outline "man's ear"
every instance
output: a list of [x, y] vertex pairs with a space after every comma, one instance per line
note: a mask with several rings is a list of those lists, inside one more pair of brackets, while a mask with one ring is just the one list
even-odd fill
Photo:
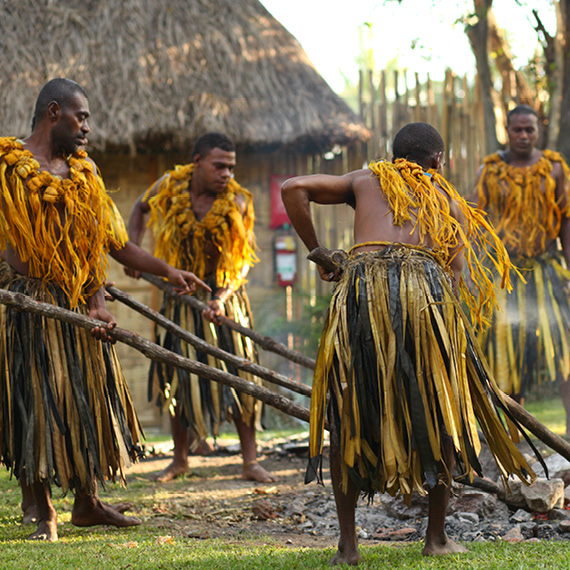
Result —
[[47, 115], [52, 121], [56, 121], [60, 116], [61, 112], [61, 107], [59, 103], [55, 101], [51, 101], [48, 105], [48, 111]]
[[436, 170], [439, 168], [441, 161], [442, 153], [438, 152], [431, 155], [428, 162], [428, 168], [431, 169]]

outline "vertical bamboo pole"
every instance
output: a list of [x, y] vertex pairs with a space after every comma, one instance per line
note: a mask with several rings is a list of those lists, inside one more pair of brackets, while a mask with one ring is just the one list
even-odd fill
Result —
[[388, 141], [388, 110], [386, 90], [386, 73], [383, 69], [381, 73], [380, 87], [379, 89], [380, 101], [378, 105], [379, 115], [379, 151], [378, 158], [386, 158], [388, 154], [388, 150], [389, 146]]
[[426, 86], [427, 88], [427, 112], [428, 118], [427, 122], [433, 126], [437, 126], [439, 122], [438, 117], [437, 109], [435, 103], [435, 97], [433, 85], [431, 78], [428, 73]]
[[445, 145], [445, 152], [446, 164], [444, 170], [445, 177], [450, 177], [450, 172], [452, 167], [451, 160], [451, 129], [452, 113], [451, 98], [453, 90], [453, 78], [451, 70], [447, 69], [445, 76], [444, 91], [442, 115], [442, 123], [441, 132]]
[[414, 112], [414, 122], [425, 122], [425, 118], [423, 115], [421, 101], [421, 85], [419, 77], [419, 73], [415, 72], [415, 98], [416, 102]]

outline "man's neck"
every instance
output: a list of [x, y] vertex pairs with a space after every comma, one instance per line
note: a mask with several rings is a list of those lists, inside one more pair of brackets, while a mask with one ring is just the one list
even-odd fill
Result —
[[500, 154], [501, 158], [508, 164], [512, 166], [521, 168], [530, 166], [536, 163], [542, 157], [542, 152], [534, 147], [530, 153], [521, 154], [513, 152], [510, 148]]
[[49, 164], [57, 163], [61, 161], [66, 161], [65, 153], [60, 149], [55, 148], [51, 142], [49, 134], [42, 134], [34, 131], [30, 136], [23, 140], [24, 146], [26, 150], [30, 151], [39, 162]]

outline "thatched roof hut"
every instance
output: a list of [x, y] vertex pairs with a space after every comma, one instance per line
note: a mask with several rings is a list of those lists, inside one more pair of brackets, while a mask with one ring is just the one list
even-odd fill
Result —
[[[194, 140], [206, 131], [219, 130], [233, 137], [237, 147], [236, 179], [253, 193], [256, 213], [256, 236], [261, 260], [248, 275], [248, 287], [258, 330], [280, 313], [285, 298], [273, 275], [275, 226], [272, 222], [280, 180], [313, 169], [332, 173], [331, 168], [362, 167], [362, 144], [370, 135], [360, 120], [321, 78], [294, 37], [269, 14], [257, 0], [19, 0], [15, 2], [0, 0], [0, 136], [28, 136], [36, 96], [44, 83], [54, 77], [72, 78], [87, 89], [92, 117], [89, 149], [122, 215], [127, 219], [135, 201], [164, 171], [188, 160]], [[146, 428], [162, 422], [155, 406], [146, 402], [148, 362], [132, 349], [120, 345], [119, 353], [139, 415]], [[118, 264], [112, 261], [109, 279], [147, 304], [159, 308], [160, 296], [149, 286], [126, 277]], [[113, 312], [122, 326], [152, 338], [153, 325], [128, 308], [114, 305]], [[142, 246], [152, 252], [152, 239], [148, 231]], [[336, 146], [335, 151], [321, 161], [322, 154]]]
[[314, 68], [296, 39], [256, 0], [20, 0], [16, 2], [0, 2], [0, 92], [2, 96], [0, 123], [2, 134], [28, 134], [34, 100], [41, 86], [51, 77], [62, 76], [74, 79], [87, 88], [93, 118], [90, 142], [97, 149], [128, 147], [133, 154], [184, 148], [206, 130], [226, 131], [241, 146], [271, 148], [281, 145], [299, 145], [308, 152], [327, 150], [335, 144], [344, 144], [368, 138], [368, 132], [344, 102], [330, 88]]

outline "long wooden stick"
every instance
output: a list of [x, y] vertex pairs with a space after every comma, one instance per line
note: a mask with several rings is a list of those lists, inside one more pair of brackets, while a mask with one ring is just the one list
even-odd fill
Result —
[[[304, 421], [309, 422], [309, 410], [285, 397], [268, 389], [228, 373], [180, 356], [132, 332], [116, 327], [111, 334], [115, 339], [134, 348], [149, 358], [159, 361], [171, 366], [182, 368], [205, 378], [227, 385], [252, 396], [275, 408]], [[57, 319], [82, 328], [90, 330], [96, 326], [107, 326], [101, 321], [49, 304], [36, 301], [21, 293], [15, 293], [0, 289], [0, 303], [16, 309]], [[519, 422], [545, 444], [570, 461], [570, 444], [550, 430], [510, 397], [505, 395], [504, 400], [509, 410]]]
[[161, 314], [145, 305], [128, 294], [108, 284], [105, 289], [117, 300], [132, 308], [144, 316], [152, 320], [181, 339], [193, 346], [198, 350], [231, 364], [237, 368], [305, 396], [311, 397], [311, 388], [274, 371], [212, 345], [204, 340], [184, 329]]
[[[297, 351], [290, 349], [283, 344], [270, 337], [261, 334], [236, 322], [228, 317], [221, 316], [220, 320], [222, 324], [239, 333], [250, 338], [259, 346], [265, 350], [273, 352], [307, 368], [314, 370], [316, 365], [315, 360]], [[178, 295], [170, 284], [158, 277], [142, 272], [141, 277], [167, 293], [196, 309], [201, 310], [207, 309], [208, 306], [195, 297], [190, 295]]]
[[[308, 409], [295, 403], [289, 399], [262, 386], [209, 366], [183, 357], [161, 347], [137, 334], [115, 326], [112, 332], [112, 337], [117, 340], [134, 348], [149, 358], [159, 361], [167, 365], [181, 368], [205, 378], [224, 384], [250, 395], [275, 408], [304, 421], [309, 422], [310, 413]], [[21, 293], [16, 293], [0, 289], [0, 303], [22, 311], [41, 315], [63, 321], [78, 327], [90, 330], [97, 326], [105, 327], [106, 323], [72, 311], [50, 304], [36, 301]]]
[[524, 408], [507, 395], [503, 394], [506, 406], [512, 414], [519, 422], [539, 439], [549, 447], [570, 461], [570, 444], [561, 437], [553, 432], [539, 421]]

